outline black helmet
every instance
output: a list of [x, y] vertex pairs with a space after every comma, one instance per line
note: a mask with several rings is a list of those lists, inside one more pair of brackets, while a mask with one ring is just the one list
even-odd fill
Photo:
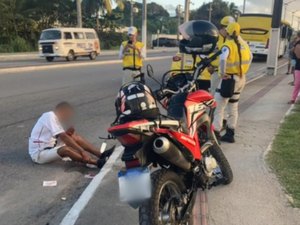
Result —
[[147, 119], [151, 120], [157, 118], [159, 114], [159, 110], [152, 92], [150, 88], [143, 84], [139, 82], [132, 82], [122, 86], [119, 92], [115, 103], [117, 115], [121, 123], [139, 119]]
[[179, 45], [180, 51], [181, 53], [190, 54], [209, 54], [213, 52], [215, 50], [218, 39], [218, 29], [211, 23], [207, 21], [201, 20], [197, 20], [193, 21], [190, 21], [183, 24], [179, 26], [179, 31], [182, 35], [184, 39], [180, 41]]

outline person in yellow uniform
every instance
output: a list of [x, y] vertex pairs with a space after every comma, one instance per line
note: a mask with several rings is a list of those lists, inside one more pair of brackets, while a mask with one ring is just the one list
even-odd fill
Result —
[[122, 59], [123, 63], [123, 69], [124, 73], [123, 75], [122, 84], [124, 84], [132, 81], [135, 80], [137, 75], [141, 74], [141, 70], [143, 65], [143, 61], [145, 57], [145, 47], [143, 43], [137, 40], [137, 36], [138, 32], [136, 27], [129, 27], [128, 32], [128, 40], [122, 42], [119, 53], [119, 58]]
[[[248, 45], [240, 36], [240, 25], [235, 22], [234, 23], [230, 23], [226, 29], [227, 33], [227, 38], [221, 49], [222, 53], [220, 56], [219, 68], [219, 72], [221, 76], [221, 81], [215, 94], [215, 98], [217, 103], [217, 107], [215, 112], [213, 125], [214, 124], [216, 135], [222, 141], [232, 143], [236, 142], [234, 136], [238, 118], [238, 104], [241, 93], [245, 87], [246, 79], [246, 75], [250, 67], [252, 60], [252, 54]], [[220, 137], [220, 132], [222, 128], [223, 120], [224, 116], [224, 112], [227, 105], [228, 105], [228, 118], [226, 132], [224, 136]]]
[[[206, 57], [204, 56], [197, 56], [196, 58], [196, 62], [194, 62], [194, 59], [192, 55], [187, 54], [177, 53], [173, 58], [171, 66], [171, 70], [189, 70], [191, 71], [187, 73], [193, 74], [194, 67], [194, 63], [198, 63], [201, 61], [201, 57]], [[208, 67], [200, 74], [196, 82], [197, 88], [198, 89], [209, 91], [210, 89], [211, 82], [210, 81], [211, 77], [212, 69], [211, 67]], [[174, 72], [173, 75], [180, 73], [181, 72]]]
[[[226, 40], [227, 35], [226, 28], [229, 24], [235, 22], [235, 19], [231, 16], [226, 16], [220, 21], [219, 32], [219, 38], [217, 44], [217, 49], [215, 50], [220, 50], [225, 42]], [[218, 86], [220, 81], [220, 77], [218, 71], [217, 71], [212, 75], [211, 82], [211, 90], [212, 94], [214, 94], [216, 89]], [[218, 68], [219, 64], [219, 59], [216, 60], [212, 62], [212, 66]]]

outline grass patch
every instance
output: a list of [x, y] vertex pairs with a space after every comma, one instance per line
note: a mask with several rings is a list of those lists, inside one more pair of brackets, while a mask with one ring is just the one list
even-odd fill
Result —
[[300, 105], [297, 105], [292, 112], [292, 114], [287, 117], [284, 122], [280, 127], [278, 134], [276, 136], [272, 146], [272, 151], [267, 155], [267, 160], [277, 175], [282, 185], [285, 187], [286, 191], [294, 200], [292, 206], [300, 208]]

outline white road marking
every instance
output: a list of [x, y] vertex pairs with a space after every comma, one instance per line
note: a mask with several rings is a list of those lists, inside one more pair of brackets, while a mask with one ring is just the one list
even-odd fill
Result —
[[61, 225], [74, 225], [80, 215], [80, 214], [89, 202], [104, 178], [111, 170], [113, 166], [123, 151], [123, 146], [122, 148], [121, 146], [116, 148], [114, 152], [109, 159], [105, 165], [101, 170], [94, 178], [83, 192], [79, 198], [72, 207], [63, 219], [60, 224]]

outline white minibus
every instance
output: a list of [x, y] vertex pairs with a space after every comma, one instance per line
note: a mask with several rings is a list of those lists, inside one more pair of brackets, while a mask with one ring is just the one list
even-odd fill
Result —
[[67, 61], [71, 61], [76, 60], [78, 56], [88, 57], [93, 61], [100, 53], [100, 42], [97, 34], [94, 29], [82, 28], [50, 28], [42, 31], [39, 42], [39, 53], [40, 57], [45, 57], [47, 61], [51, 62], [55, 58], [60, 57], [64, 57]]

